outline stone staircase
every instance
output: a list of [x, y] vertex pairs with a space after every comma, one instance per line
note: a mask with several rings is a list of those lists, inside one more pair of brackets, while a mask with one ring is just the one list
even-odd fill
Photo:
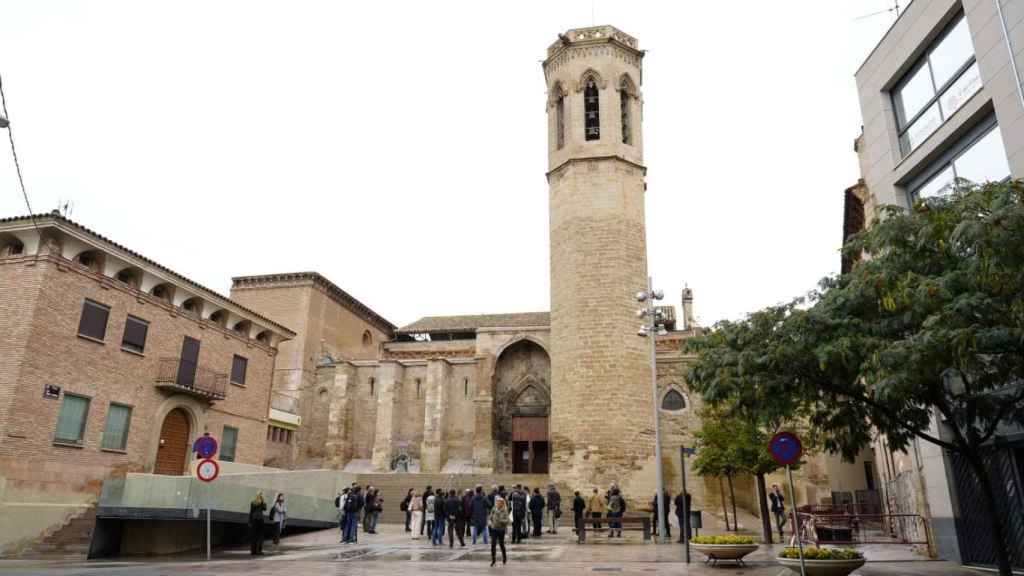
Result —
[[520, 484], [532, 487], [541, 487], [543, 493], [550, 482], [548, 475], [502, 474], [415, 474], [391, 473], [389, 474], [358, 474], [357, 481], [364, 488], [371, 485], [379, 489], [384, 501], [380, 519], [381, 523], [405, 523], [405, 514], [400, 509], [400, 504], [410, 488], [422, 492], [428, 485], [446, 490], [454, 489], [461, 493], [465, 489], [481, 485], [488, 491], [493, 484], [509, 487]]
[[84, 509], [81, 513], [71, 517], [61, 526], [46, 533], [40, 540], [33, 544], [20, 555], [24, 557], [43, 556], [84, 556], [88, 554], [96, 521], [96, 505]]

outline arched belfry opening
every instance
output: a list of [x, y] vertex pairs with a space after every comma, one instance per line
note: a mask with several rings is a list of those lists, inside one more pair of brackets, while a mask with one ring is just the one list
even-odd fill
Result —
[[535, 342], [526, 339], [513, 343], [501, 352], [495, 367], [494, 435], [498, 457], [498, 472], [546, 474], [550, 463], [549, 419], [551, 403], [550, 384], [550, 359], [546, 350]]

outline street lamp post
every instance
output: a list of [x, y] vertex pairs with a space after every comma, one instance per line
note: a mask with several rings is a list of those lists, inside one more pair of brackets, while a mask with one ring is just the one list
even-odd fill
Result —
[[667, 541], [667, 528], [665, 519], [667, 518], [661, 450], [660, 427], [660, 409], [658, 399], [656, 355], [656, 336], [667, 334], [663, 321], [663, 314], [655, 305], [655, 301], [663, 299], [664, 295], [662, 291], [653, 289], [653, 280], [649, 276], [647, 290], [636, 294], [637, 300], [646, 305], [637, 311], [637, 317], [646, 320], [637, 333], [639, 337], [648, 337], [650, 341], [650, 353], [652, 402], [654, 423], [656, 479], [656, 499], [657, 503], [656, 518], [658, 525], [657, 541], [662, 542]]

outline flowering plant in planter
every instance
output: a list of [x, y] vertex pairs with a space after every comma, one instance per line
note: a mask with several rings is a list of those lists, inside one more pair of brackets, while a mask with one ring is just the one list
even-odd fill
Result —
[[[848, 548], [826, 548], [808, 547], [803, 550], [805, 559], [822, 560], [859, 560], [864, 558], [863, 554], [856, 550]], [[786, 547], [780, 554], [780, 558], [795, 559], [799, 559], [799, 550], [795, 547]]]
[[719, 535], [715, 536], [696, 536], [689, 541], [694, 544], [727, 545], [746, 545], [755, 544], [754, 538], [749, 536], [729, 535]]
[[[859, 551], [847, 548], [825, 548], [809, 547], [804, 549], [804, 563], [807, 576], [847, 576], [865, 564], [864, 555]], [[794, 547], [787, 547], [779, 554], [778, 563], [799, 574], [801, 570], [801, 563], [798, 549]]]

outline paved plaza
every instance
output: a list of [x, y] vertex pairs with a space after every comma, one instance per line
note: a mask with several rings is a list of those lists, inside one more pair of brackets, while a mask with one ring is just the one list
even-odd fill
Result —
[[[336, 530], [328, 530], [285, 538], [279, 548], [267, 542], [265, 558], [254, 559], [242, 548], [218, 551], [210, 563], [193, 555], [170, 558], [105, 561], [85, 561], [78, 559], [14, 560], [0, 561], [0, 576], [101, 576], [168, 576], [172, 575], [217, 576], [239, 575], [252, 576], [284, 574], [290, 576], [318, 575], [375, 576], [453, 575], [517, 573], [538, 576], [569, 574], [662, 575], [785, 576], [793, 573], [771, 561], [775, 554], [767, 546], [750, 556], [745, 568], [723, 563], [717, 567], [705, 566], [700, 554], [693, 552], [691, 564], [686, 565], [681, 545], [643, 544], [638, 535], [613, 542], [601, 537], [586, 545], [577, 545], [566, 529], [557, 536], [546, 535], [516, 546], [508, 545], [510, 564], [491, 568], [489, 546], [467, 544], [465, 548], [434, 547], [426, 539], [411, 540], [400, 526], [382, 526], [378, 535], [361, 534], [357, 545], [338, 544]], [[862, 576], [902, 575], [917, 576], [944, 575], [952, 576], [975, 575], [984, 573], [946, 562], [915, 560], [909, 550], [868, 550], [868, 555], [888, 559], [870, 562], [855, 574]]]

